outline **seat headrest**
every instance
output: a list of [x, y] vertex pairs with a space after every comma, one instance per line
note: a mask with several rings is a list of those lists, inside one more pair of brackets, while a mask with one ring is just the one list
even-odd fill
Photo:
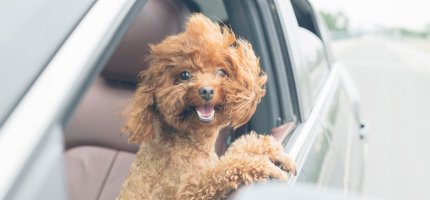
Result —
[[120, 43], [103, 70], [101, 74], [102, 77], [109, 79], [124, 81], [134, 83], [138, 82], [138, 74], [140, 72], [148, 67], [145, 59], [149, 52], [149, 48], [148, 44], [155, 44], [161, 42], [165, 37], [182, 32], [185, 28], [185, 24], [190, 12], [187, 7], [182, 1], [174, 0], [149, 0], [142, 10], [131, 25]]

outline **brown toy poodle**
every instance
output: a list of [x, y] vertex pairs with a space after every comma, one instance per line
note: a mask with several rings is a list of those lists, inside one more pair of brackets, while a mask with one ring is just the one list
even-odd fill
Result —
[[159, 44], [151, 46], [151, 53], [148, 59], [150, 68], [141, 73], [141, 81], [131, 103], [125, 112], [127, 119], [124, 130], [129, 134], [129, 141], [141, 144], [137, 156], [123, 185], [118, 199], [224, 199], [239, 186], [270, 179], [287, 180], [287, 172], [296, 173], [294, 163], [284, 154], [282, 146], [271, 136], [263, 136], [252, 133], [236, 140], [222, 157], [218, 157], [213, 148], [220, 129], [227, 126], [236, 128], [246, 123], [254, 113], [257, 105], [266, 92], [264, 87], [267, 77], [260, 69], [259, 61], [248, 42], [237, 38], [231, 30], [225, 27], [221, 27], [200, 14], [196, 14], [190, 17], [185, 32], [167, 38]]

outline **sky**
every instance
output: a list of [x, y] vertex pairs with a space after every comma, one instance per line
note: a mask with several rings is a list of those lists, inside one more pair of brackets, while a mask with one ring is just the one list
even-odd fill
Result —
[[342, 11], [350, 18], [350, 27], [353, 29], [371, 29], [377, 27], [402, 27], [418, 31], [422, 31], [429, 24], [430, 26], [430, 0], [311, 0], [316, 8], [321, 10], [335, 12]]

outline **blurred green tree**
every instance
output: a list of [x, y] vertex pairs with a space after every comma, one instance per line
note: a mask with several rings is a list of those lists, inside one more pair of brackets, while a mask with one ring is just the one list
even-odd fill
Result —
[[339, 12], [335, 14], [329, 12], [321, 11], [320, 13], [327, 26], [330, 30], [337, 31], [347, 31], [349, 27], [349, 20], [347, 16], [342, 12]]

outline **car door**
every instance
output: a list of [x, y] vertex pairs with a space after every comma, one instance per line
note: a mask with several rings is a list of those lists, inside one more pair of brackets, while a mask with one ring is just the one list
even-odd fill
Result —
[[363, 153], [359, 139], [359, 126], [358, 103], [354, 86], [351, 83], [341, 65], [335, 62], [331, 55], [329, 45], [326, 40], [326, 36], [321, 34], [319, 22], [310, 3], [306, 1], [284, 1], [274, 0], [273, 4], [277, 11], [285, 40], [285, 45], [291, 61], [291, 72], [294, 76], [301, 122], [292, 135], [286, 146], [287, 151], [296, 160], [300, 173], [290, 182], [304, 182], [316, 184], [320, 186], [342, 188], [345, 192], [362, 184], [356, 173], [362, 169], [362, 157]]
[[[341, 162], [336, 163], [338, 171], [328, 174], [324, 177], [322, 177], [321, 181], [324, 185], [340, 187], [347, 191], [359, 192], [361, 189], [363, 173], [364, 173], [364, 141], [360, 137], [360, 120], [356, 117], [353, 104], [350, 97], [348, 96], [347, 91], [354, 88], [349, 88], [344, 83], [343, 76], [334, 85], [334, 93], [329, 101], [331, 103], [326, 105], [320, 116], [320, 120], [324, 128], [325, 133], [330, 142], [330, 148], [331, 150]], [[331, 180], [327, 177], [332, 177], [330, 176], [342, 177], [342, 179], [336, 180]]]
[[331, 47], [331, 42], [327, 28], [320, 16], [315, 14], [317, 24], [319, 28], [322, 39], [324, 43], [328, 60], [330, 64], [339, 70], [340, 78], [336, 93], [333, 97], [338, 99], [332, 102], [337, 102], [337, 104], [332, 104], [332, 109], [327, 109], [327, 114], [322, 116], [321, 120], [327, 132], [336, 133], [343, 133], [345, 138], [344, 141], [346, 144], [343, 148], [339, 148], [340, 156], [345, 156], [345, 170], [344, 187], [347, 187], [348, 191], [361, 192], [363, 183], [363, 179], [365, 171], [366, 153], [366, 147], [367, 143], [365, 135], [367, 129], [367, 125], [363, 120], [360, 110], [360, 96], [358, 90], [352, 80], [352, 79], [342, 64], [335, 59]]
[[348, 191], [352, 182], [357, 185], [361, 184], [358, 179], [353, 180], [350, 175], [353, 167], [357, 170], [362, 168], [359, 155], [350, 156], [354, 153], [362, 154], [361, 149], [354, 147], [352, 138], [349, 133], [357, 135], [359, 117], [358, 113], [359, 109], [356, 92], [353, 85], [340, 64], [336, 63], [330, 51], [330, 45], [327, 40], [327, 33], [320, 29], [312, 7], [307, 1], [297, 0], [285, 1], [281, 0], [227, 1], [225, 3], [231, 25], [234, 31], [251, 42], [260, 58], [261, 65], [268, 74], [267, 94], [249, 124], [249, 129], [267, 133], [281, 132], [281, 137], [277, 137], [285, 146], [285, 150], [296, 162], [298, 169], [298, 175], [290, 179], [290, 185], [299, 182], [312, 183], [322, 187], [336, 187]]
[[[27, 50], [23, 47], [21, 55], [29, 57], [19, 57], [20, 52], [12, 53], [12, 58], [24, 60], [28, 59], [36, 62], [26, 62], [34, 73], [26, 77], [30, 80], [23, 80], [22, 93], [15, 96], [12, 103], [7, 103], [8, 110], [6, 114], [2, 115], [0, 134], [0, 157], [3, 163], [0, 167], [0, 199], [67, 199], [63, 166], [63, 134], [64, 124], [76, 102], [81, 97], [89, 81], [100, 68], [106, 60], [133, 17], [146, 1], [122, 0], [101, 0], [97, 1], [68, 2], [64, 1], [39, 1], [37, 5], [13, 3], [6, 2], [1, 8], [7, 10], [7, 17], [13, 17], [6, 23], [12, 23], [15, 16], [17, 22], [27, 22], [20, 24], [11, 24], [11, 29], [2, 30], [2, 35], [15, 36], [29, 36], [21, 40], [29, 41]], [[23, 26], [46, 22], [50, 23], [42, 25], [33, 29], [22, 34]], [[22, 72], [26, 70], [25, 66], [20, 66], [21, 61], [13, 61], [9, 69], [19, 68]], [[26, 10], [25, 15], [21, 15], [14, 13], [21, 9]], [[7, 48], [12, 46], [2, 45], [0, 48], [3, 52]], [[36, 41], [30, 39], [33, 33]], [[46, 41], [46, 47], [40, 42]], [[60, 17], [58, 21], [51, 18]], [[11, 83], [10, 87], [17, 86]]]

